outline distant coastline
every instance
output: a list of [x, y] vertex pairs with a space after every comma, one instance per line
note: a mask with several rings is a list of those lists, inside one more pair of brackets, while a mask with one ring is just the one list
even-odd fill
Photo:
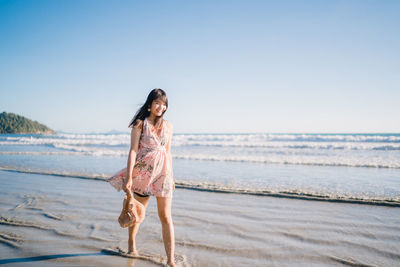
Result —
[[33, 121], [20, 115], [12, 113], [2, 112], [0, 115], [0, 134], [54, 134], [55, 131], [47, 127], [47, 126], [36, 121]]

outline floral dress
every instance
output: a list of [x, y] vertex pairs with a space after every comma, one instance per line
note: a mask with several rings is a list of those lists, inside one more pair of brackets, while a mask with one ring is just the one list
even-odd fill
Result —
[[[154, 128], [148, 121], [147, 118], [143, 121], [143, 128], [139, 143], [139, 147], [137, 152], [135, 165], [133, 171], [132, 178], [132, 192], [136, 192], [145, 195], [153, 195], [157, 197], [172, 197], [172, 193], [174, 189], [174, 185], [172, 167], [172, 163], [165, 146], [169, 141], [169, 129], [166, 121], [163, 120], [160, 137], [155, 133]], [[107, 180], [111, 185], [119, 191], [122, 189], [125, 180], [127, 176], [127, 168], [124, 168]]]

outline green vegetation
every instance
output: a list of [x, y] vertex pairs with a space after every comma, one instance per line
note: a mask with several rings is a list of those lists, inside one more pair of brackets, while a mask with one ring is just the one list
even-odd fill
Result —
[[33, 133], [37, 134], [48, 133], [55, 133], [53, 130], [44, 125], [37, 122], [38, 121], [33, 121], [22, 116], [16, 114], [4, 112], [0, 114], [0, 134], [16, 134]]

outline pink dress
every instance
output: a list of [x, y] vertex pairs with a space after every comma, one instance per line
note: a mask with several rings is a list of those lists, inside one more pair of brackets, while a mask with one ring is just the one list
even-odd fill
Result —
[[[148, 124], [147, 117], [143, 122], [143, 128], [139, 143], [139, 147], [137, 152], [135, 165], [133, 170], [132, 191], [145, 195], [153, 195], [157, 197], [172, 197], [172, 193], [174, 189], [174, 185], [172, 167], [172, 162], [166, 150], [167, 143], [170, 142], [169, 137], [169, 130], [166, 121], [162, 121], [162, 127], [160, 137], [153, 131], [153, 127], [149, 122]], [[122, 189], [125, 180], [127, 176], [127, 168], [124, 168], [107, 180], [111, 185], [119, 191]]]

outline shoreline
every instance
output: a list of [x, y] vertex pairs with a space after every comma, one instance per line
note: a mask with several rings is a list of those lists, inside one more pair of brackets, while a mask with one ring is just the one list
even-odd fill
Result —
[[[183, 181], [175, 181], [175, 187], [180, 189], [193, 190], [208, 192], [231, 194], [235, 194], [259, 196], [280, 198], [304, 200], [309, 201], [317, 201], [337, 203], [367, 205], [391, 207], [396, 208], [400, 207], [400, 201], [388, 199], [376, 199], [346, 198], [342, 198], [338, 197], [334, 198], [332, 196], [326, 195], [283, 191], [281, 192], [273, 192], [265, 190], [254, 190], [233, 188], [207, 183], [190, 183]], [[92, 176], [88, 175], [75, 175], [72, 173], [62, 173], [48, 172], [29, 170], [20, 170], [12, 168], [8, 168], [0, 167], [0, 171], [14, 172], [19, 173], [24, 173], [55, 176], [91, 180], [97, 180], [107, 182], [106, 179], [110, 177], [109, 175], [101, 175], [103, 176], [95, 175]]]

